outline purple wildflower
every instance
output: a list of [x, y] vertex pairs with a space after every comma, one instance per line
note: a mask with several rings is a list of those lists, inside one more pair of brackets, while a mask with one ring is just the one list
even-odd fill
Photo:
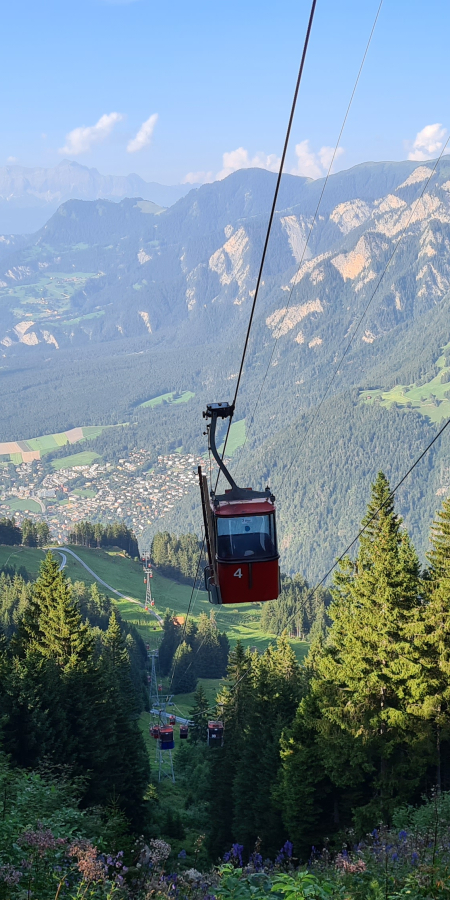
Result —
[[238, 861], [240, 866], [242, 867], [243, 865], [243, 856], [242, 858], [243, 845], [241, 845], [237, 843], [236, 843], [232, 845], [231, 852], [234, 859]]
[[178, 855], [178, 858], [182, 859], [186, 858], [186, 849], [185, 851], [184, 849], [180, 851]]
[[255, 871], [260, 871], [263, 867], [263, 862], [261, 854], [255, 851], [251, 855], [249, 859], [249, 863], [254, 867]]
[[288, 839], [283, 846], [283, 850], [285, 854], [288, 859], [292, 858], [293, 850], [293, 845]]

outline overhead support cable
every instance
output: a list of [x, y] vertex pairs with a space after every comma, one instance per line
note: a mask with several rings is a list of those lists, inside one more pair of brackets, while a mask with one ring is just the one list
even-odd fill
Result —
[[[279, 333], [275, 340], [251, 417], [249, 425], [252, 425], [266, 379], [269, 371], [282, 329], [288, 313], [296, 280], [302, 266], [323, 198], [332, 170], [336, 156], [358, 85], [381, 10], [384, 0], [380, 0], [356, 78], [339, 133], [314, 213], [313, 217], [297, 268], [296, 273], [291, 281], [291, 286], [287, 301], [284, 310], [284, 315], [278, 328]], [[244, 447], [247, 442], [248, 437], [246, 437]]]
[[[236, 384], [232, 406], [234, 411], [241, 381], [245, 359], [263, 272], [277, 202], [293, 121], [307, 53], [317, 0], [312, 0], [306, 33], [292, 102], [276, 184], [264, 243], [248, 325]], [[224, 457], [232, 421], [231, 415], [228, 425], [223, 448], [222, 458]]]
[[315, 585], [314, 591], [318, 589], [326, 580], [336, 567], [343, 559], [383, 508], [388, 505], [398, 490], [408, 477], [429, 451], [431, 448], [450, 424], [450, 418], [449, 418], [407, 471], [396, 485], [384, 502], [379, 506], [354, 538], [319, 582]]
[[[323, 585], [334, 570], [345, 557], [369, 526], [374, 520], [384, 507], [388, 505], [405, 481], [433, 446], [450, 424], [450, 418], [449, 418], [401, 478], [385, 500], [374, 512], [341, 554], [335, 561], [325, 574], [315, 585], [311, 590], [311, 597]], [[296, 612], [287, 622], [284, 627], [287, 628], [294, 620], [297, 614]]]

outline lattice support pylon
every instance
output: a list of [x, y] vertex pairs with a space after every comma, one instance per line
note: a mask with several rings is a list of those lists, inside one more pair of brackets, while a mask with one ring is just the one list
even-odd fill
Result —
[[145, 610], [150, 610], [154, 603], [152, 593], [152, 582], [153, 574], [149, 551], [143, 551], [142, 556], [142, 560], [144, 576], [144, 580], [146, 588], [145, 605]]
[[151, 673], [149, 689], [149, 694], [150, 710], [159, 710], [161, 705], [161, 700], [158, 688], [158, 683], [156, 669], [156, 664], [159, 654], [157, 649], [148, 651], [148, 656], [151, 667]]
[[157, 756], [158, 768], [158, 781], [160, 782], [165, 778], [171, 778], [172, 783], [175, 783], [175, 779], [173, 763], [172, 750], [162, 750], [160, 746], [160, 741], [158, 740]]

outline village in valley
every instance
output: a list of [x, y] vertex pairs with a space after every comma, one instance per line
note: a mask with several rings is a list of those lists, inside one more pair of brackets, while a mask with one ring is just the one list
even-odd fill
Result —
[[89, 464], [73, 465], [49, 471], [43, 460], [35, 460], [17, 465], [9, 464], [0, 466], [0, 516], [14, 517], [18, 525], [27, 517], [36, 522], [45, 521], [49, 526], [53, 540], [65, 542], [73, 525], [83, 520], [100, 521], [105, 525], [122, 520], [138, 535], [150, 524], [168, 513], [182, 496], [192, 491], [197, 483], [197, 466], [203, 461], [191, 455], [176, 453], [160, 456], [153, 466], [146, 450], [140, 449], [131, 452], [115, 464], [98, 459]]

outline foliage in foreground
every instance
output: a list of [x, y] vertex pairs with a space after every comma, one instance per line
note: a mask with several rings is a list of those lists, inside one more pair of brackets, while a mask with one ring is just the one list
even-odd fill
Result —
[[48, 553], [41, 566], [39, 577], [33, 585], [26, 585], [20, 577], [0, 576], [0, 629], [0, 682], [0, 714], [2, 747], [14, 765], [37, 769], [45, 759], [55, 765], [70, 765], [74, 775], [83, 776], [83, 799], [86, 804], [107, 804], [112, 796], [135, 825], [146, 815], [142, 799], [148, 783], [149, 765], [138, 721], [142, 700], [142, 674], [139, 660], [142, 642], [138, 645], [131, 634], [125, 636], [119, 619], [109, 603], [94, 586], [88, 593], [83, 583], [70, 584], [52, 554]]
[[77, 787], [64, 778], [56, 779], [47, 773], [11, 773], [3, 758], [0, 762], [0, 786], [4, 797], [8, 796], [8, 816], [0, 818], [0, 899], [7, 900], [37, 897], [41, 900], [142, 900], [179, 898], [183, 900], [324, 900], [436, 900], [450, 897], [450, 794], [437, 795], [418, 809], [402, 808], [396, 812], [396, 822], [407, 821], [408, 828], [377, 828], [357, 844], [347, 843], [333, 856], [326, 847], [319, 854], [314, 848], [307, 864], [299, 865], [291, 842], [287, 840], [273, 861], [262, 858], [259, 840], [245, 862], [243, 845], [235, 843], [225, 855], [222, 864], [207, 871], [199, 871], [195, 866], [205, 836], [199, 836], [190, 855], [184, 849], [175, 855], [167, 842], [159, 839], [131, 841], [126, 835], [126, 823], [114, 809], [105, 817], [98, 811], [78, 809]]

